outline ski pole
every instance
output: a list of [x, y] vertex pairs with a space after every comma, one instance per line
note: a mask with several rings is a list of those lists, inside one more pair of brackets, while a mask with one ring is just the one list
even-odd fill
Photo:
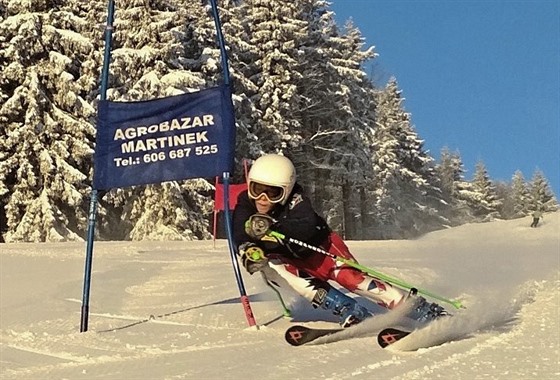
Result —
[[330, 257], [337, 261], [338, 261], [372, 276], [407, 290], [415, 289], [418, 293], [434, 299], [440, 301], [447, 303], [458, 309], [465, 308], [459, 300], [451, 300], [430, 292], [426, 290], [417, 288], [399, 279], [382, 273], [373, 269], [364, 266], [352, 260], [337, 256], [321, 248], [313, 246], [293, 238], [288, 237], [276, 231], [269, 231], [267, 234], [271, 236], [303, 247], [321, 253]]
[[259, 272], [261, 273], [263, 279], [267, 286], [273, 290], [277, 296], [278, 299], [282, 306], [283, 310], [283, 316], [286, 317], [292, 317], [290, 309], [286, 306], [286, 305], [281, 294], [280, 293], [271, 283], [268, 279], [263, 271]]

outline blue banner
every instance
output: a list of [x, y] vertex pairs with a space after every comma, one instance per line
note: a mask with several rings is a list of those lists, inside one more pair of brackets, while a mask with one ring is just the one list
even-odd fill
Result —
[[93, 188], [99, 190], [194, 178], [208, 178], [218, 176], [233, 170], [235, 142], [235, 126], [230, 87], [223, 85], [218, 87], [171, 97], [139, 102], [121, 102], [103, 101], [99, 102], [94, 169]]

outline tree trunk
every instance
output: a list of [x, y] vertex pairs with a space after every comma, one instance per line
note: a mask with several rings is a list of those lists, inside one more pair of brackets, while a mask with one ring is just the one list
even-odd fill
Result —
[[350, 183], [345, 180], [342, 186], [342, 204], [341, 202], [343, 208], [342, 213], [343, 220], [344, 238], [350, 240], [355, 239], [356, 235], [356, 225], [353, 211], [352, 202], [352, 187]]

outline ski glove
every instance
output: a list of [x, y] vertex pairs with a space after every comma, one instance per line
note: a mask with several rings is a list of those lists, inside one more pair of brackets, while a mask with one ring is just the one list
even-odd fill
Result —
[[252, 238], [258, 240], [262, 239], [266, 235], [274, 221], [269, 215], [257, 213], [252, 215], [245, 223], [245, 232]]
[[245, 243], [239, 246], [239, 250], [241, 257], [241, 262], [244, 267], [248, 273], [252, 274], [261, 270], [268, 264], [268, 260], [265, 256], [264, 251], [253, 243]]

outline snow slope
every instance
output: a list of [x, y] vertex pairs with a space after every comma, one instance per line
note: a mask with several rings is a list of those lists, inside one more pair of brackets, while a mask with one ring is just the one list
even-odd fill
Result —
[[[39, 244], [0, 244], [0, 379], [502, 379], [560, 379], [560, 277], [560, 212], [545, 215], [544, 223], [536, 229], [529, 228], [529, 218], [463, 226], [433, 233], [412, 241], [371, 241], [349, 242], [350, 247], [361, 263], [448, 297], [462, 299], [467, 309], [410, 336], [397, 351], [380, 349], [375, 342], [374, 331], [394, 316], [390, 314], [381, 315], [343, 333], [348, 339], [293, 348], [284, 342], [283, 332], [292, 323], [281, 315], [281, 309], [272, 291], [264, 285], [259, 275], [244, 276], [254, 313], [261, 329], [248, 329], [241, 305], [225, 241], [211, 242], [95, 242], [89, 326], [87, 333], [79, 333], [85, 245], [73, 243]], [[295, 320], [318, 326], [332, 326], [330, 315], [312, 309], [305, 303], [284, 292], [291, 305]], [[434, 347], [418, 348], [451, 338], [458, 339]]]

